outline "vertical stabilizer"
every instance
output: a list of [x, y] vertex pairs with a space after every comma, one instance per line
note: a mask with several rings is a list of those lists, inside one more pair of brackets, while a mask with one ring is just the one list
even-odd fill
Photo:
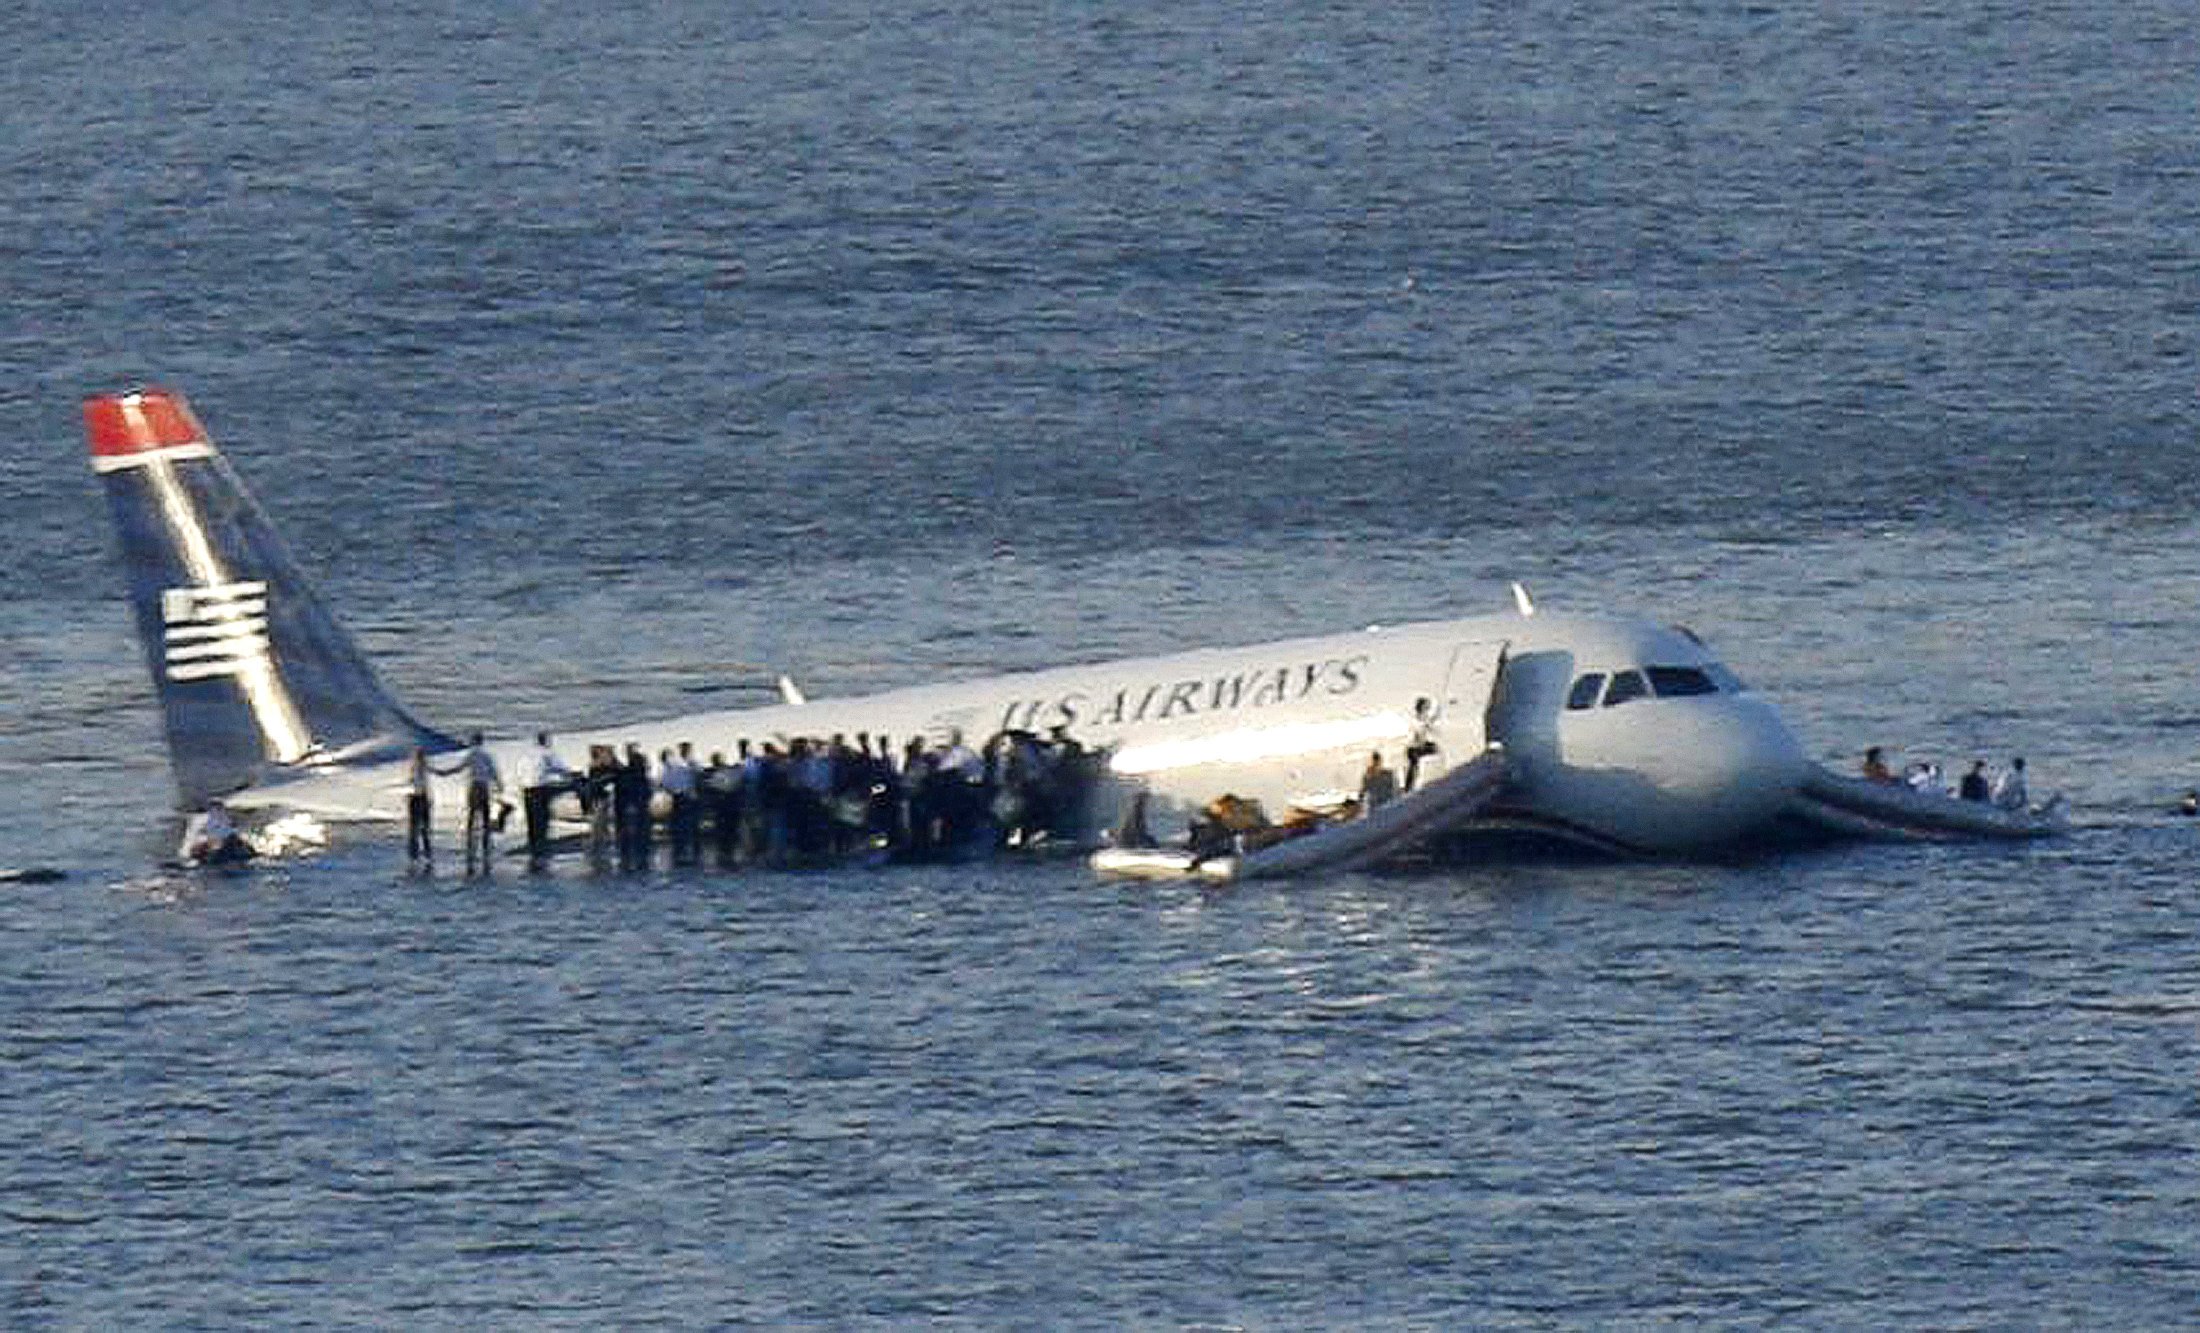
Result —
[[349, 637], [322, 606], [264, 513], [217, 450], [180, 394], [149, 389], [92, 398], [83, 405], [92, 464], [109, 495], [141, 641], [163, 711], [175, 777], [185, 807], [310, 766], [394, 757], [416, 743], [450, 744], [411, 719], [386, 692]]

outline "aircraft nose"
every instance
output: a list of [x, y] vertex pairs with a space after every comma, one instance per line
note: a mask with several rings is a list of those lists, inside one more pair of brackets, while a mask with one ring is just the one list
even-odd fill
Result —
[[1728, 758], [1728, 787], [1734, 794], [1737, 818], [1749, 823], [1763, 822], [1788, 807], [1802, 784], [1809, 762], [1802, 745], [1775, 710], [1760, 700], [1747, 699], [1731, 713], [1725, 739]]
[[1698, 842], [1725, 842], [1769, 822], [1792, 803], [1808, 765], [1803, 749], [1775, 710], [1763, 701], [1748, 697], [1724, 697], [1688, 711], [1686, 725], [1676, 727], [1660, 765], [1665, 773], [1664, 788], [1672, 803], [1667, 812], [1672, 836]]

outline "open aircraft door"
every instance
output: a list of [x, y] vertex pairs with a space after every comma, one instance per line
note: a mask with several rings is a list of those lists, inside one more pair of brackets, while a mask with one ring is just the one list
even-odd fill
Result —
[[1416, 730], [1425, 725], [1438, 748], [1437, 771], [1478, 756], [1492, 740], [1504, 740], [1500, 720], [1494, 711], [1500, 696], [1499, 686], [1508, 654], [1509, 640], [1498, 640], [1462, 644], [1453, 649], [1441, 695], [1435, 700], [1433, 723], [1419, 723]]

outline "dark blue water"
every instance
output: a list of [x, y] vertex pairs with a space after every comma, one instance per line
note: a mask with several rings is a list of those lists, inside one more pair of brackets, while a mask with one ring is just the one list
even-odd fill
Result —
[[[2176, 1326], [2199, 1304], [2194, 833], [2162, 812], [2199, 774], [2193, 441], [2200, 423], [2200, 44], [2177, 6], [1234, 6], [384, 7], [357, 16], [235, 4], [40, 10], [12, 21], [0, 153], [0, 501], [10, 552], [0, 564], [0, 866], [58, 865], [70, 878], [0, 897], [0, 1304], [10, 1325], [830, 1324]], [[1858, 848], [1724, 866], [1510, 863], [1209, 894], [1096, 887], [1073, 865], [873, 875], [410, 881], [383, 839], [240, 880], [165, 876], [167, 764], [75, 415], [80, 397], [148, 378], [184, 388], [406, 701], [439, 724], [518, 731], [764, 700], [783, 669], [814, 693], [1490, 609], [1517, 577], [1547, 603], [1640, 610], [1702, 630], [1830, 761], [1877, 742], [1949, 762], [2022, 751], [2083, 827], [2038, 848]]]

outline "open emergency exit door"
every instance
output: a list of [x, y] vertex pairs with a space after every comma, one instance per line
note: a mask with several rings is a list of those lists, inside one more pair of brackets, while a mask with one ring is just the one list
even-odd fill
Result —
[[1417, 733], [1425, 732], [1437, 747], [1437, 753], [1422, 761], [1422, 780], [1477, 757], [1493, 739], [1503, 740], [1501, 721], [1495, 713], [1510, 640], [1495, 640], [1461, 644], [1452, 651], [1442, 689], [1433, 704], [1433, 718], [1415, 718]]

